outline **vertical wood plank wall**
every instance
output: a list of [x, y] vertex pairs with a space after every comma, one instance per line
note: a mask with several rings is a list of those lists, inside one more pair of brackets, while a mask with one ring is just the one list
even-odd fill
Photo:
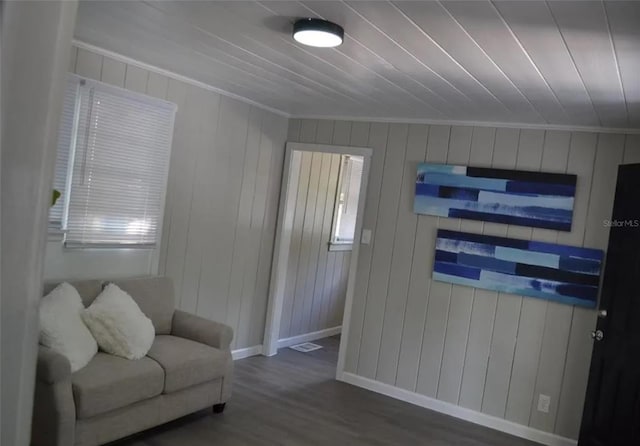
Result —
[[[369, 146], [374, 150], [363, 227], [373, 230], [373, 243], [361, 246], [346, 361], [346, 371], [414, 392], [565, 437], [577, 438], [588, 374], [592, 345], [589, 334], [595, 323], [595, 311], [529, 298], [431, 281], [435, 232], [441, 228], [607, 249], [608, 230], [602, 222], [611, 215], [618, 164], [640, 161], [640, 137], [628, 135], [439, 125], [397, 124], [311, 120], [290, 120], [290, 132], [300, 132], [298, 141], [323, 142], [313, 138], [313, 129], [341, 127], [345, 133], [340, 143]], [[579, 175], [572, 232], [563, 232], [472, 221], [417, 215], [412, 210], [416, 164], [423, 161], [541, 171], [573, 173]], [[537, 400], [540, 393], [551, 396], [550, 413], [537, 412]]]
[[60, 242], [49, 242], [46, 260], [46, 277], [51, 278], [134, 276], [154, 274], [152, 256], [159, 254], [159, 273], [169, 275], [175, 282], [177, 307], [210, 319], [225, 322], [234, 328], [233, 349], [258, 345], [262, 343], [284, 151], [288, 124], [288, 119], [250, 105], [83, 49], [74, 48], [69, 70], [86, 77], [174, 102], [178, 105], [175, 124], [160, 254], [143, 250], [62, 250]]
[[[300, 163], [293, 168], [299, 169], [299, 173], [294, 212], [294, 223], [291, 229], [291, 241], [279, 339], [287, 338], [341, 326], [343, 314], [349, 263], [351, 256], [350, 251], [328, 251], [339, 173], [341, 155], [315, 152], [301, 152]], [[290, 128], [290, 138], [297, 141], [300, 128]], [[332, 127], [319, 130], [332, 132]], [[311, 130], [304, 128], [303, 133]], [[313, 127], [313, 136], [317, 135]]]

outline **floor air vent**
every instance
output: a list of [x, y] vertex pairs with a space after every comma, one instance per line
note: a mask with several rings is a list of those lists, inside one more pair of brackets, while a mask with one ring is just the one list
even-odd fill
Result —
[[320, 349], [322, 349], [322, 346], [309, 342], [305, 342], [305, 343], [294, 345], [289, 347], [289, 348], [300, 352], [305, 353], [313, 351]]

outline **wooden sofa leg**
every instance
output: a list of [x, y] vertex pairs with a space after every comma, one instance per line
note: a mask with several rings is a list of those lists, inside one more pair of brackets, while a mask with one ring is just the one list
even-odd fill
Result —
[[213, 405], [213, 413], [217, 414], [221, 413], [225, 410], [226, 404], [227, 403], [219, 403], [221, 404], [217, 404]]

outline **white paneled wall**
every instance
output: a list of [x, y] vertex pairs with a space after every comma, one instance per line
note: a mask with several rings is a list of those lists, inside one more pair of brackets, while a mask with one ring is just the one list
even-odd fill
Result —
[[[370, 146], [374, 149], [363, 226], [374, 231], [372, 245], [361, 245], [346, 362], [346, 371], [393, 386], [564, 437], [577, 438], [588, 374], [592, 345], [589, 334], [595, 323], [595, 311], [540, 300], [432, 281], [431, 276], [436, 229], [441, 228], [607, 249], [608, 231], [603, 222], [611, 213], [618, 164], [640, 161], [640, 137], [611, 134], [457, 126], [302, 120], [291, 120], [290, 128], [339, 127], [350, 130], [341, 143]], [[578, 174], [578, 182], [572, 232], [564, 232], [455, 219], [416, 215], [412, 211], [416, 165], [421, 161]], [[538, 394], [550, 395], [550, 413], [537, 412]]]
[[174, 279], [178, 307], [208, 318], [225, 322], [235, 329], [234, 349], [257, 345], [262, 342], [282, 167], [288, 122], [286, 118], [225, 96], [82, 49], [74, 49], [69, 71], [90, 78], [171, 101], [179, 105], [176, 117], [162, 238], [160, 250], [63, 250], [59, 241], [49, 241], [45, 263], [47, 278], [136, 276], [156, 273], [155, 264], [159, 263], [158, 272]]

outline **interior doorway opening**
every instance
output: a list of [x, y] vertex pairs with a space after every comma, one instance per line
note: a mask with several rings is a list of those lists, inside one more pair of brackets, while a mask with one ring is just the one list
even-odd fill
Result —
[[361, 219], [364, 207], [371, 154], [371, 149], [366, 148], [293, 143], [287, 143], [286, 153], [268, 307], [263, 352], [267, 356], [276, 355], [279, 349], [340, 335], [340, 346], [338, 355], [337, 376], [341, 376], [344, 359], [362, 228]]

